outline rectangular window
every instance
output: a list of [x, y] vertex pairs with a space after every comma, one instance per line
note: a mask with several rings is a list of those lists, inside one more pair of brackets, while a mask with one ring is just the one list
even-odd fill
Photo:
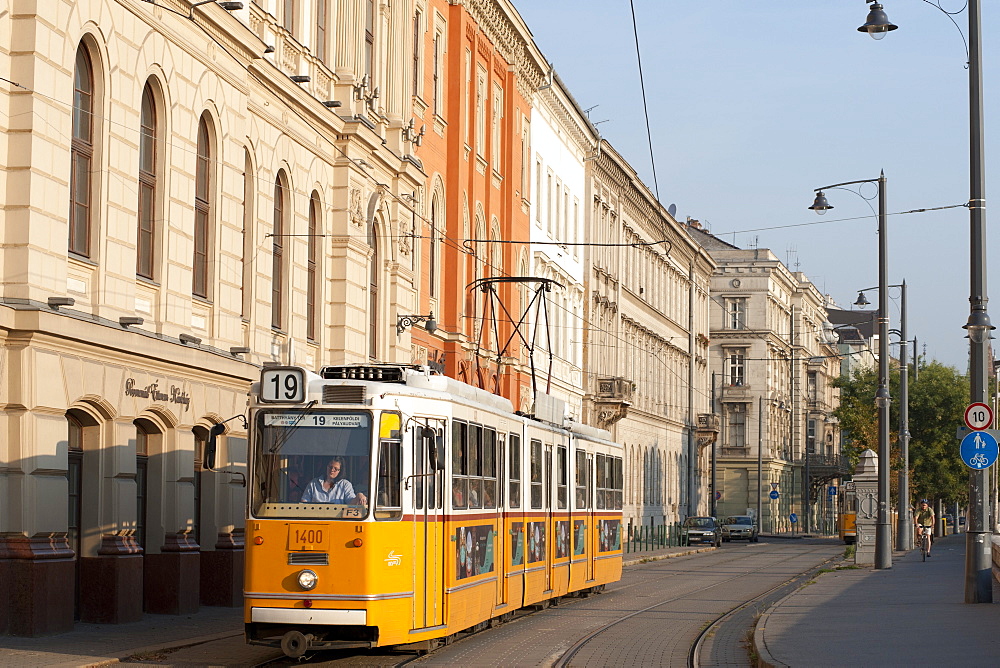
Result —
[[438, 116], [442, 116], [443, 110], [442, 79], [444, 36], [440, 30], [435, 31], [433, 47], [433, 59], [434, 59], [432, 71], [433, 80], [432, 103], [433, 113]]
[[[412, 95], [419, 95], [421, 91], [420, 82], [421, 68], [422, 70], [421, 60], [421, 33], [422, 13], [418, 8], [414, 14], [413, 22], [412, 69]], [[437, 46], [437, 41], [435, 38], [435, 51]], [[435, 67], [436, 65], [436, 54], [435, 52]]]
[[375, 520], [397, 520], [402, 517], [401, 498], [402, 464], [402, 444], [397, 441], [383, 441], [380, 446], [375, 515]]
[[566, 446], [558, 446], [556, 456], [556, 500], [558, 509], [566, 509], [568, 501], [568, 452]]
[[608, 485], [607, 474], [607, 469], [608, 457], [603, 454], [597, 454], [597, 478], [596, 482], [597, 494], [597, 501], [596, 505], [597, 509], [605, 509], [607, 506], [607, 489]]
[[365, 30], [364, 53], [364, 74], [368, 76], [369, 80], [369, 90], [375, 89], [374, 72], [374, 27], [375, 23], [374, 19], [375, 13], [374, 0], [365, 0]]
[[535, 166], [536, 184], [534, 196], [534, 203], [536, 222], [537, 227], [542, 227], [543, 215], [543, 209], [542, 205], [543, 199], [543, 165], [542, 160], [538, 159]]
[[746, 310], [746, 298], [733, 298], [727, 300], [727, 329], [740, 330], [747, 329]]
[[529, 192], [529, 178], [531, 154], [530, 143], [530, 125], [528, 119], [522, 115], [523, 125], [521, 136], [522, 146], [521, 157], [522, 161], [521, 166], [521, 182], [520, 186], [522, 199], [530, 200], [532, 195]]
[[577, 450], [575, 454], [575, 509], [585, 509], [589, 507], [589, 479], [587, 473], [587, 453], [581, 450]]
[[810, 401], [818, 401], [818, 391], [817, 372], [811, 372], [813, 371], [807, 373], [807, 396]]
[[497, 482], [496, 459], [497, 437], [495, 429], [484, 427], [482, 433], [482, 451], [483, 499], [483, 508], [494, 510], [497, 506]]
[[508, 438], [509, 464], [509, 500], [511, 509], [518, 509], [521, 505], [521, 449], [520, 434], [510, 433]]
[[487, 75], [485, 70], [480, 66], [477, 71], [476, 106], [476, 127], [475, 131], [476, 145], [476, 154], [485, 158], [486, 152], [486, 106], [488, 102]]
[[745, 363], [746, 349], [740, 348], [735, 348], [727, 350], [727, 381], [730, 386], [743, 386], [745, 383]]
[[294, 37], [295, 35], [295, 25], [294, 21], [295, 17], [295, 0], [283, 0], [283, 16], [282, 14], [283, 25], [288, 32]]
[[502, 157], [502, 148], [501, 144], [502, 136], [503, 103], [503, 92], [501, 87], [495, 84], [493, 91], [492, 135], [491, 142], [492, 166], [495, 171], [500, 172]]
[[530, 505], [532, 509], [542, 509], [542, 442], [536, 439], [531, 439], [530, 444]]
[[745, 404], [727, 404], [728, 438], [728, 447], [737, 447], [742, 448], [746, 447], [746, 423], [747, 413]]
[[327, 20], [328, 12], [327, 10], [328, 0], [316, 0], [316, 40], [315, 51], [317, 58], [321, 61], [325, 61], [327, 56]]
[[455, 420], [452, 425], [452, 485], [453, 489], [452, 508], [457, 509], [467, 508], [468, 484], [467, 474], [468, 466], [466, 453], [467, 445], [468, 424]]

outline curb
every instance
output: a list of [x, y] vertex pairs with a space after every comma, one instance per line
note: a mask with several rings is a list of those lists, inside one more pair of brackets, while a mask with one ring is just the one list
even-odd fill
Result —
[[623, 560], [623, 567], [636, 565], [653, 561], [658, 561], [678, 557], [688, 556], [696, 554], [714, 551], [720, 548], [710, 547], [703, 547], [701, 548], [691, 549], [679, 552], [675, 552], [651, 555], [646, 556], [629, 560]]

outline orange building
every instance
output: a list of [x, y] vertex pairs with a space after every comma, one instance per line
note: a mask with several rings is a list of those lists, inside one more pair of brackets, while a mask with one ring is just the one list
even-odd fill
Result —
[[414, 16], [414, 129], [424, 129], [418, 156], [427, 175], [426, 189], [415, 206], [415, 234], [421, 247], [417, 304], [421, 314], [434, 313], [438, 328], [432, 333], [417, 327], [411, 329], [414, 361], [429, 360], [448, 375], [508, 397], [518, 408], [530, 408], [530, 382], [522, 363], [524, 351], [513, 329], [523, 309], [521, 289], [514, 283], [497, 283], [495, 296], [469, 287], [479, 279], [529, 275], [529, 127], [531, 94], [543, 81], [547, 66], [515, 8], [505, 0], [490, 0], [453, 4], [443, 0], [429, 0], [426, 5], [417, 5]]

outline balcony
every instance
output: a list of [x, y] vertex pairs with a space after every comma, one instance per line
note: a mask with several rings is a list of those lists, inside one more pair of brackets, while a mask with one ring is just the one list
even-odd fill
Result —
[[697, 419], [695, 433], [696, 441], [701, 448], [710, 445], [715, 442], [720, 431], [721, 421], [721, 417], [716, 414], [698, 414]]
[[635, 383], [627, 379], [619, 377], [606, 377], [597, 379], [597, 398], [604, 400], [609, 400], [631, 402], [635, 387]]
[[603, 377], [597, 379], [596, 393], [590, 396], [593, 406], [594, 415], [600, 428], [606, 429], [626, 416], [632, 401], [635, 385], [633, 381], [620, 377]]
[[752, 386], [745, 383], [737, 383], [735, 384], [726, 384], [722, 386], [722, 399], [747, 399], [751, 398], [751, 394]]

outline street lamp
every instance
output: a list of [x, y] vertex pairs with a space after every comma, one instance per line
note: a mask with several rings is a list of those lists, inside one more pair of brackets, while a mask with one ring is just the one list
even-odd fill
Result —
[[[885, 193], [886, 189], [886, 179], [883, 171], [878, 178], [839, 183], [815, 189], [816, 195], [814, 202], [809, 208], [821, 214], [832, 208], [822, 191], [834, 188], [867, 183], [876, 183], [878, 187], [878, 245], [879, 301], [877, 318], [879, 333], [879, 384], [875, 398], [878, 416], [879, 439], [878, 490], [878, 514], [876, 526], [875, 569], [887, 569], [892, 567], [892, 541], [888, 507], [889, 503], [889, 413], [890, 397], [888, 385], [888, 321], [887, 240], [886, 221], [887, 213]], [[867, 200], [860, 192], [845, 188]]]
[[[982, 57], [980, 0], [967, 0], [968, 22], [970, 165], [970, 197], [967, 205], [970, 211], [970, 315], [965, 326], [970, 342], [970, 403], [987, 402], [988, 396], [989, 332], [994, 328], [987, 313], [985, 214], [985, 176], [982, 81]], [[992, 564], [988, 522], [989, 479], [986, 470], [970, 471], [969, 486], [970, 510], [968, 521], [966, 542], [965, 603], [992, 603]], [[865, 25], [858, 29], [873, 35], [890, 31], [896, 28], [888, 20], [879, 4], [874, 3]]]
[[[900, 408], [899, 437], [902, 465], [898, 478], [898, 510], [899, 514], [897, 522], [896, 543], [897, 549], [907, 551], [913, 546], [912, 519], [911, 513], [908, 470], [909, 464], [909, 446], [910, 434], [908, 426], [908, 370], [907, 347], [910, 342], [907, 338], [907, 307], [906, 284], [905, 279], [901, 284], [886, 286], [892, 288], [901, 288], [900, 329], [889, 332], [898, 334], [900, 338]], [[867, 288], [860, 291], [855, 306], [867, 306], [869, 303], [863, 292], [876, 288]]]

